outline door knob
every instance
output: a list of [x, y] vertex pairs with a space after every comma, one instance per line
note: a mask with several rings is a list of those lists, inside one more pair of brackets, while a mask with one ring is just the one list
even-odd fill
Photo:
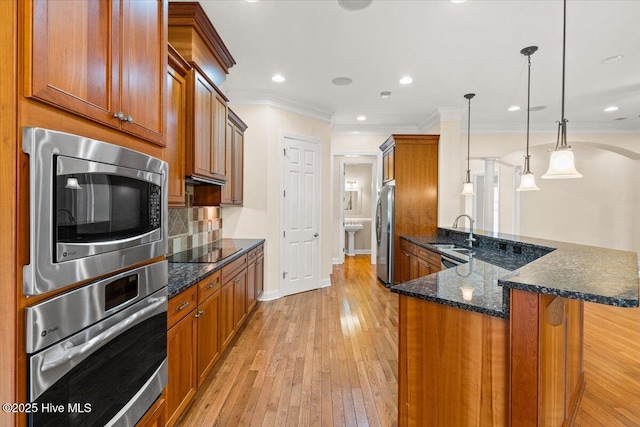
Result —
[[315, 232], [314, 237], [318, 237], [319, 235], [320, 234], [316, 233]]

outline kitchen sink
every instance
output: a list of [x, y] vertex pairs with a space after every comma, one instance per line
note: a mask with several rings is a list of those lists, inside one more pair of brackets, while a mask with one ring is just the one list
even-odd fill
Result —
[[472, 252], [472, 250], [468, 248], [452, 248], [451, 250], [455, 252], [457, 252], [463, 254], [467, 254], [471, 252]]
[[437, 243], [428, 243], [431, 245], [441, 250], [444, 249], [453, 249], [457, 247], [453, 244]]

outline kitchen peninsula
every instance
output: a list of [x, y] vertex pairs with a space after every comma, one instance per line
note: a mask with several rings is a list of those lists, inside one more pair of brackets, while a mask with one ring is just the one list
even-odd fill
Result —
[[399, 426], [418, 425], [426, 419], [435, 425], [530, 426], [549, 425], [554, 426], [571, 425], [585, 386], [583, 371], [583, 311], [584, 301], [623, 307], [638, 307], [638, 261], [636, 253], [545, 240], [482, 232], [476, 235], [476, 244], [467, 255], [463, 249], [468, 233], [455, 229], [440, 228], [436, 236], [403, 236], [404, 247], [419, 249], [427, 254], [432, 264], [434, 257], [457, 260], [459, 265], [391, 287], [391, 291], [400, 294], [399, 389]]

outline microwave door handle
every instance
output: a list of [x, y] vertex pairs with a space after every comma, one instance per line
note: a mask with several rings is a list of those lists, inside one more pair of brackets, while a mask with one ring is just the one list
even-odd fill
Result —
[[164, 296], [157, 298], [152, 298], [148, 300], [150, 305], [130, 316], [83, 344], [71, 347], [65, 350], [62, 356], [49, 361], [45, 360], [40, 369], [42, 372], [53, 369], [70, 361], [80, 356], [87, 356], [122, 332], [140, 321], [145, 319], [151, 313], [166, 302], [167, 298]]

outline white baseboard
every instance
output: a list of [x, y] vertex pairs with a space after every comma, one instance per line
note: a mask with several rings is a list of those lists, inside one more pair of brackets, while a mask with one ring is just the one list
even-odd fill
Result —
[[257, 299], [260, 301], [270, 301], [278, 299], [282, 296], [279, 289], [276, 290], [266, 291], [263, 292], [262, 296]]
[[371, 253], [371, 249], [356, 249], [355, 251], [356, 255], [361, 254], [365, 254], [370, 255]]
[[322, 279], [320, 284], [320, 288], [323, 288], [331, 286], [331, 279], [329, 278], [324, 278], [326, 279]]
[[337, 264], [342, 264], [341, 259], [339, 258], [333, 258], [332, 260], [332, 264], [336, 265]]

